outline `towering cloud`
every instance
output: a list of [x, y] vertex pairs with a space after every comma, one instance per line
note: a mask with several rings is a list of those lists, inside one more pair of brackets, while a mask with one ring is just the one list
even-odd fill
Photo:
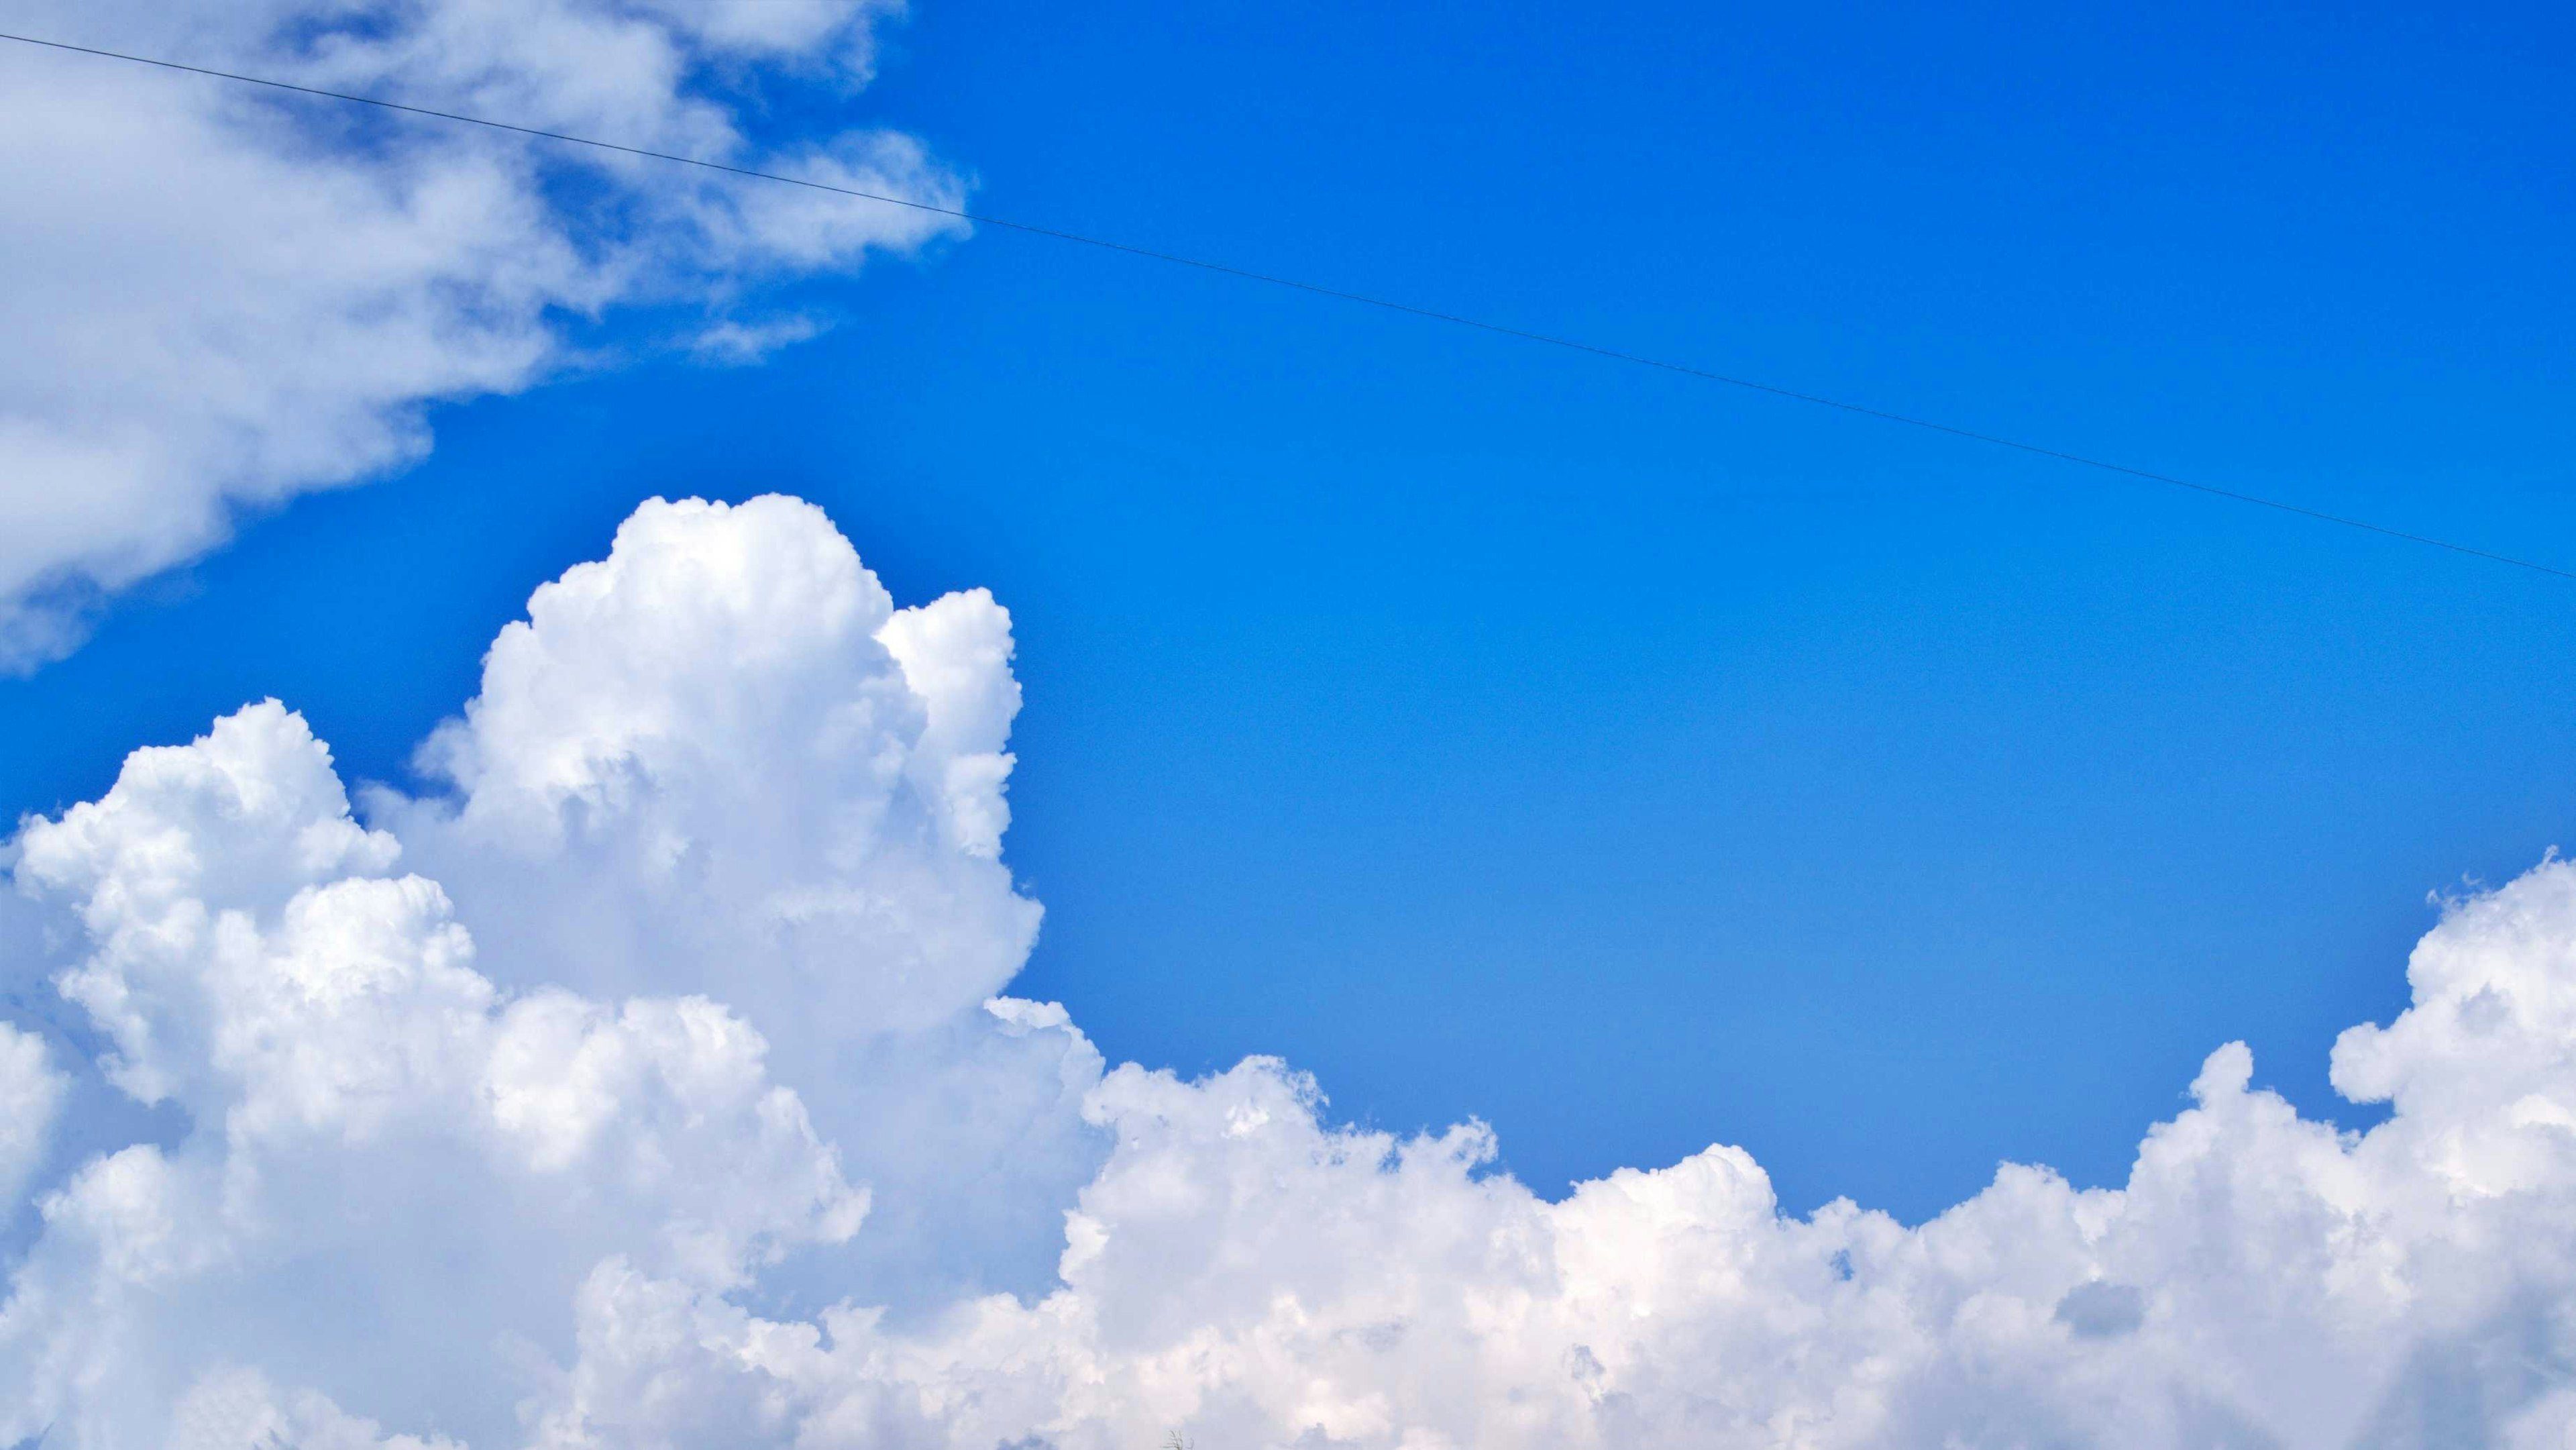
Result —
[[[761, 311], [758, 284], [786, 275], [853, 266], [868, 248], [909, 250], [950, 226], [937, 215], [636, 159], [10, 43], [0, 47], [12, 123], [0, 135], [0, 244], [11, 278], [0, 294], [0, 669], [23, 668], [71, 649], [99, 597], [217, 544], [240, 512], [371, 476], [423, 452], [428, 403], [524, 388], [567, 361], [567, 325], [628, 304], [663, 307], [672, 344], [737, 361], [813, 331], [813, 320]], [[39, 0], [10, 9], [10, 30], [739, 164], [954, 206], [961, 186], [907, 136], [863, 131], [757, 147], [743, 135], [730, 95], [797, 81], [849, 90], [870, 78], [872, 26], [896, 5], [875, 0], [246, 0], [182, 7], [141, 0]]]
[[1335, 1125], [1313, 1082], [1267, 1059], [1198, 1081], [1100, 1059], [1059, 1008], [1000, 996], [1038, 926], [1000, 860], [1012, 684], [1008, 616], [981, 592], [899, 609], [816, 509], [777, 499], [645, 505], [605, 559], [543, 587], [490, 651], [480, 695], [423, 748], [437, 793], [347, 800], [324, 745], [279, 703], [249, 705], [189, 745], [138, 750], [104, 798], [25, 825], [9, 851], [38, 954], [9, 962], [18, 1000], [56, 1005], [0, 1035], [0, 1190], [17, 1187], [0, 1343], [0, 1442], [79, 1446], [936, 1446], [1135, 1450], [1177, 1431], [1207, 1447], [2567, 1445], [2576, 1425], [2576, 868], [2556, 861], [2452, 907], [2412, 958], [2410, 1009], [2335, 1044], [2335, 1085], [2394, 1112], [2367, 1134], [2338, 1133], [2256, 1087], [2242, 1045], [2212, 1053], [2183, 1113], [2148, 1130], [2125, 1188], [2077, 1191], [2043, 1168], [2006, 1167], [1987, 1191], [1915, 1229], [1846, 1202], [1784, 1218], [1758, 1164], [1725, 1146], [1542, 1199], [1491, 1168], [1492, 1139], [1476, 1126], [1406, 1140]]

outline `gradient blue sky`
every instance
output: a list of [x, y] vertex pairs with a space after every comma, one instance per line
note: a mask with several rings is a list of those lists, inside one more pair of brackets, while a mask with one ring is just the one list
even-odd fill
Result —
[[[137, 740], [182, 741], [243, 700], [274, 693], [306, 711], [352, 776], [404, 779], [409, 746], [471, 692], [480, 650], [537, 582], [592, 556], [641, 496], [791, 491], [823, 503], [904, 602], [982, 583], [1015, 611], [1026, 690], [1009, 856], [1050, 915], [1023, 993], [1063, 999], [1111, 1055], [1198, 1070], [1269, 1052], [1316, 1072], [1340, 1114], [1397, 1128], [1481, 1115], [1534, 1186], [1741, 1142], [1800, 1210], [1843, 1192], [1913, 1218], [1969, 1194], [2007, 1157], [2111, 1182], [2212, 1046], [2248, 1039], [2262, 1080], [2342, 1122], [2323, 1075], [2335, 1031], [2395, 1011], [2431, 893], [2513, 874], [2576, 832], [2576, 584], [1670, 377], [992, 230], [930, 259], [800, 291], [840, 326], [753, 369], [650, 363], [440, 412], [434, 456], [377, 486], [299, 501], [196, 569], [125, 600], [81, 654], [0, 689], [0, 806], [17, 813], [95, 796]], [[1815, 7], [1799, 14], [1654, 5], [1274, 9], [923, 2], [861, 97], [780, 96], [782, 132], [831, 116], [906, 128], [979, 177], [985, 210], [1476, 314], [2093, 453], [2573, 567], [2570, 19], [2558, 7], [2328, 10]], [[645, 316], [595, 336], [611, 352], [658, 325]]]

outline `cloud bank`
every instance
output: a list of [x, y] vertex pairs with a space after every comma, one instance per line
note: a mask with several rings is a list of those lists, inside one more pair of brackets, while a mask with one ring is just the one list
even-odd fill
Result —
[[136, 750], [105, 797], [21, 826], [8, 857], [34, 951], [8, 963], [17, 1002], [49, 1006], [0, 1031], [0, 1188], [14, 1218], [0, 1337], [0, 1442], [83, 1447], [926, 1446], [1142, 1450], [1175, 1431], [1206, 1447], [2565, 1446], [2576, 1433], [2576, 868], [2552, 859], [2504, 888], [2455, 902], [2410, 959], [2410, 1009], [2335, 1043], [2335, 1086], [2394, 1112], [2369, 1133], [2339, 1133], [2257, 1087], [2241, 1044], [2211, 1054], [2182, 1113], [2148, 1130], [2124, 1188], [2078, 1191], [2044, 1168], [2006, 1166], [1984, 1193], [1913, 1229], [1845, 1201], [1789, 1218], [1751, 1157], [1722, 1145], [1662, 1169], [1624, 1169], [1549, 1203], [1498, 1172], [1481, 1126], [1402, 1139], [1335, 1124], [1311, 1080], [1264, 1058], [1198, 1081], [1102, 1059], [1060, 1008], [1002, 996], [1039, 924], [1001, 862], [1014, 685], [1008, 615], [981, 591], [899, 609], [818, 510], [773, 499], [645, 504], [607, 556], [541, 588], [488, 654], [480, 695], [423, 748], [430, 794], [347, 796], [324, 745], [280, 703], [249, 705], [189, 745]]
[[[928, 213], [458, 126], [20, 45], [0, 45], [12, 123], [0, 133], [0, 242], [11, 284], [0, 290], [0, 418], [0, 669], [24, 669], [71, 650], [103, 596], [218, 545], [241, 512], [376, 475], [425, 451], [427, 404], [521, 389], [578, 360], [571, 328], [623, 305], [665, 309], [673, 345], [722, 362], [743, 362], [813, 332], [817, 322], [757, 306], [762, 283], [855, 265], [869, 248], [907, 252], [955, 225]], [[243, 0], [183, 7], [139, 0], [41, 0], [11, 8], [11, 30], [746, 165], [954, 207], [962, 184], [904, 135], [866, 130], [764, 147], [746, 138], [745, 120], [783, 85], [854, 91], [870, 78], [871, 32], [898, 0]]]

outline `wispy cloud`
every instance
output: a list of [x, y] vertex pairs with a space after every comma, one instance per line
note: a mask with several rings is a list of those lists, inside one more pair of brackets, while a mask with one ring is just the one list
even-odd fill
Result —
[[[528, 388], [564, 362], [569, 325], [636, 303], [715, 310], [698, 350], [738, 362], [794, 339], [798, 324], [743, 310], [764, 280], [854, 267], [868, 249], [909, 250], [956, 224], [926, 212], [781, 186], [755, 192], [713, 173], [289, 97], [62, 52], [0, 47], [13, 124], [0, 137], [0, 248], [12, 278], [0, 301], [0, 669], [25, 669], [75, 648], [97, 606], [120, 588], [214, 548], [246, 512], [383, 473], [423, 454], [430, 403]], [[859, 0], [735, 0], [362, 3], [305, 0], [180, 7], [120, 2], [17, 6], [10, 25], [26, 32], [776, 169], [953, 207], [963, 185], [909, 137], [873, 131], [804, 138], [764, 153], [744, 137], [730, 95], [791, 79], [853, 88], [871, 76], [872, 29], [896, 7]]]

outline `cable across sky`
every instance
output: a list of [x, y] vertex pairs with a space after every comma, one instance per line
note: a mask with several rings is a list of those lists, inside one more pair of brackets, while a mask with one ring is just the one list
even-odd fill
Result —
[[1, 40], [320, 98], [803, 188], [929, 213], [1444, 323], [1865, 417], [2262, 508], [2576, 582], [2576, 571], [2250, 493], [1889, 410], [1574, 339], [1220, 262], [955, 207], [466, 114], [173, 61], [0, 31]]

